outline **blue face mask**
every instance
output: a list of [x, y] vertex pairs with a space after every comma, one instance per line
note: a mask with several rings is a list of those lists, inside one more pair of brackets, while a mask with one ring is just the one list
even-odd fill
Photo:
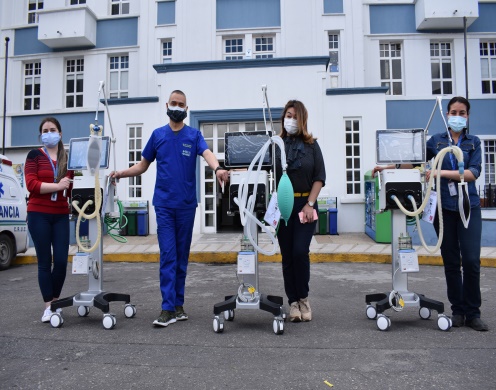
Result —
[[467, 118], [459, 116], [450, 116], [448, 119], [448, 125], [451, 130], [457, 133], [461, 132], [463, 129], [467, 127]]
[[48, 148], [52, 148], [56, 146], [60, 140], [61, 139], [60, 134], [61, 133], [55, 132], [49, 132], [45, 133], [42, 133], [41, 138], [42, 143]]

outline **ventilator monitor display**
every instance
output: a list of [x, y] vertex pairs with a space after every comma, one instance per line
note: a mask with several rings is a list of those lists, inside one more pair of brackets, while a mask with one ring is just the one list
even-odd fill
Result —
[[395, 130], [376, 130], [376, 160], [377, 164], [409, 164], [407, 163], [415, 164], [424, 163], [426, 160], [426, 150], [425, 133], [423, 129], [399, 129]]
[[[87, 169], [87, 155], [88, 149], [89, 137], [85, 137], [81, 138], [73, 138], [70, 140], [68, 158], [68, 170], [80, 170]], [[110, 136], [103, 136], [102, 139], [101, 153], [100, 164], [100, 169], [105, 169], [109, 167], [110, 145]]]
[[[258, 153], [267, 142], [272, 135], [272, 131], [247, 131], [245, 132], [231, 132], [225, 133], [225, 160], [224, 165], [228, 168], [234, 168], [249, 167], [252, 161]], [[272, 166], [272, 145], [270, 145], [265, 154], [262, 166], [267, 167]]]

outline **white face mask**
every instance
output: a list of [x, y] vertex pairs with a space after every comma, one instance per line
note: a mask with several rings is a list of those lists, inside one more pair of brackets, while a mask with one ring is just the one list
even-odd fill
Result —
[[297, 120], [296, 120], [292, 118], [285, 118], [284, 121], [284, 127], [288, 133], [288, 134], [293, 135], [297, 133], [298, 131], [298, 125]]

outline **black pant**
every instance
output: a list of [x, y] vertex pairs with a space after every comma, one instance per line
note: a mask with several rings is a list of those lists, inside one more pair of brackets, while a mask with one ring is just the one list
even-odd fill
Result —
[[[441, 253], [444, 265], [447, 287], [447, 294], [450, 302], [453, 315], [465, 315], [467, 320], [480, 317], [481, 296], [480, 287], [480, 257], [482, 224], [480, 207], [471, 208], [471, 216], [467, 230], [464, 227], [458, 211], [442, 210], [444, 232], [441, 247]], [[434, 223], [435, 230], [439, 235], [439, 221], [437, 213]]]
[[303, 224], [300, 222], [298, 214], [307, 202], [307, 197], [302, 198], [295, 198], [293, 210], [286, 226], [285, 222], [281, 220], [277, 236], [282, 257], [282, 265], [285, 291], [288, 298], [288, 304], [308, 297], [309, 290], [310, 270], [309, 248], [315, 230], [316, 222]]

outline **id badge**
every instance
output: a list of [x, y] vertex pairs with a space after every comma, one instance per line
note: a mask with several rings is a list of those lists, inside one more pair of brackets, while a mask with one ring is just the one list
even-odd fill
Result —
[[57, 192], [55, 192], [51, 194], [51, 201], [57, 201]]
[[448, 184], [449, 190], [450, 195], [452, 196], [456, 196], [457, 194], [457, 190], [454, 182], [450, 181]]

